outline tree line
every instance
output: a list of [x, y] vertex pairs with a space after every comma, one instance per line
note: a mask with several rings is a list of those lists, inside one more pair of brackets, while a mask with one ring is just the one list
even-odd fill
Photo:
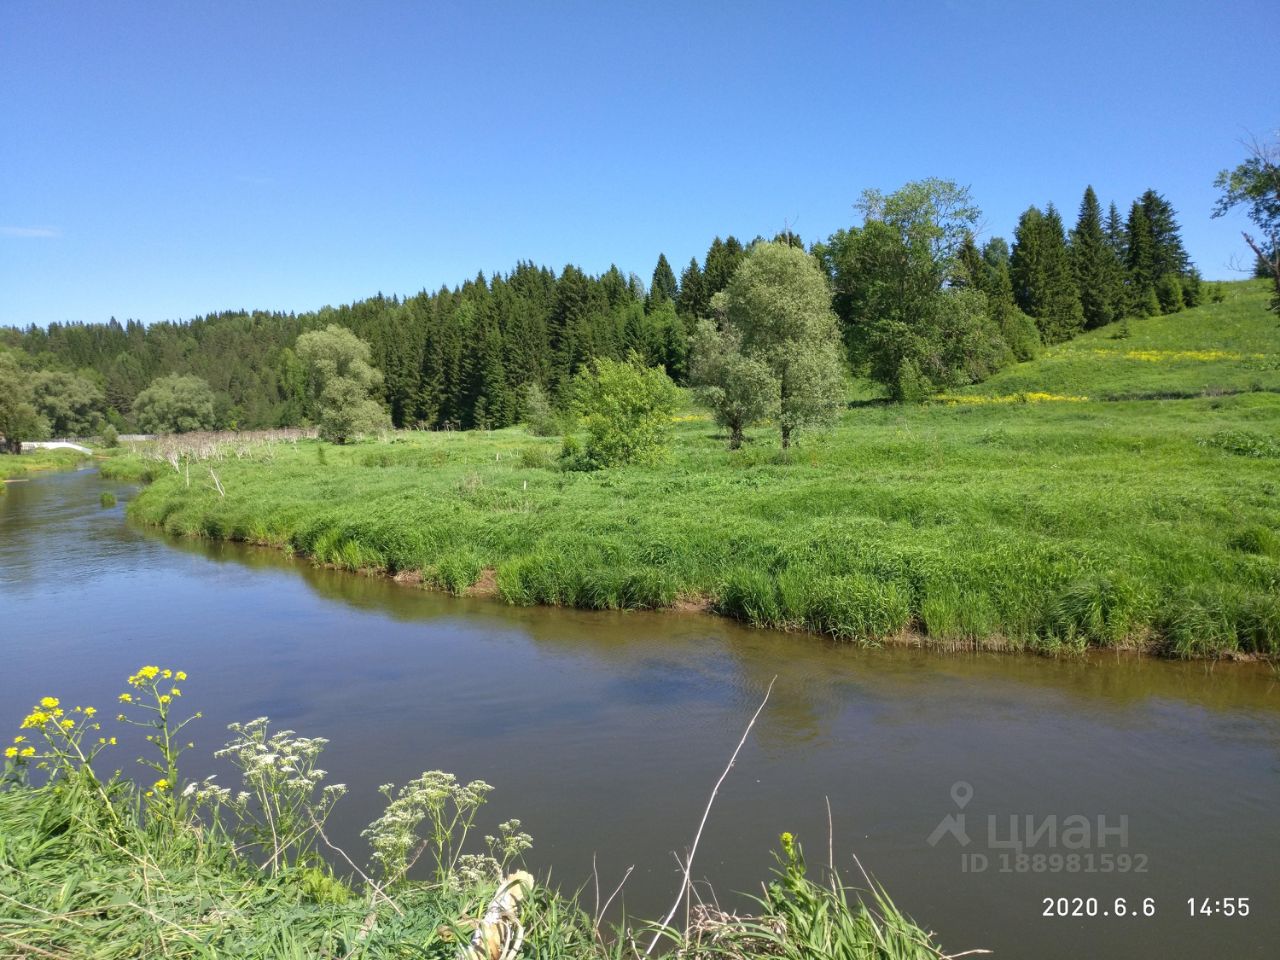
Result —
[[[562, 409], [573, 405], [576, 375], [593, 360], [635, 357], [679, 383], [699, 387], [716, 408], [739, 406], [729, 430], [740, 440], [742, 425], [764, 416], [803, 417], [795, 383], [809, 376], [824, 397], [838, 391], [825, 374], [779, 360], [764, 343], [788, 339], [777, 330], [766, 335], [734, 313], [729, 287], [763, 237], [746, 244], [729, 235], [677, 272], [662, 254], [647, 281], [614, 267], [593, 276], [570, 264], [559, 272], [522, 261], [511, 271], [404, 298], [381, 296], [305, 313], [237, 311], [145, 326], [134, 321], [0, 328], [0, 392], [9, 383], [30, 414], [26, 429], [61, 435], [89, 434], [109, 423], [114, 429], [256, 428], [321, 422], [324, 392], [345, 390], [352, 404], [374, 398], [392, 426], [440, 429], [499, 428], [528, 417], [530, 398]], [[864, 221], [808, 247], [789, 229], [767, 243], [813, 261], [817, 286], [804, 286], [803, 298], [826, 298], [846, 372], [879, 381], [895, 399], [915, 399], [988, 376], [1003, 365], [1034, 356], [1039, 348], [1124, 317], [1166, 313], [1200, 302], [1204, 288], [1183, 247], [1173, 207], [1153, 189], [1133, 202], [1124, 218], [1113, 203], [1105, 215], [1092, 187], [1085, 192], [1074, 227], [1068, 230], [1055, 206], [1030, 207], [1020, 218], [1011, 244], [996, 236], [978, 244], [980, 213], [966, 189], [945, 180], [925, 180], [888, 194], [866, 190], [858, 205]], [[338, 385], [318, 385], [316, 348], [306, 337], [336, 327], [358, 339], [356, 375], [341, 374]], [[739, 290], [738, 303], [785, 265], [766, 256]], [[777, 394], [760, 410], [747, 394]], [[366, 406], [361, 423], [377, 420]]]

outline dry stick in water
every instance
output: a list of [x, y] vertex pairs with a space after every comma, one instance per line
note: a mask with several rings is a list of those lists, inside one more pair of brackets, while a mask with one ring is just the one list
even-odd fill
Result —
[[661, 923], [644, 954], [647, 958], [652, 954], [664, 930], [668, 928], [670, 923], [686, 896], [686, 891], [690, 883], [692, 864], [699, 842], [720, 787], [731, 770], [755, 723], [767, 703], [777, 676], [770, 681], [764, 697], [744, 731], [727, 765], [713, 788], [685, 863], [682, 884], [673, 906]]

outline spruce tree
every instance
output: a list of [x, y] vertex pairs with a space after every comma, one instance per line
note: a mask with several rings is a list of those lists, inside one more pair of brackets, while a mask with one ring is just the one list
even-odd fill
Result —
[[1064, 341], [1076, 335], [1083, 327], [1084, 319], [1061, 217], [1051, 203], [1043, 213], [1033, 206], [1022, 215], [1016, 232], [1010, 270], [1017, 306], [1035, 320], [1043, 341], [1050, 344]]
[[1043, 259], [1043, 213], [1033, 205], [1021, 215], [1015, 231], [1009, 266], [1009, 271], [1016, 305], [1023, 311], [1034, 318], [1038, 318], [1044, 310], [1044, 294], [1046, 283]]
[[1116, 262], [1121, 268], [1121, 280], [1123, 283], [1123, 267], [1126, 261], [1127, 253], [1127, 235], [1125, 222], [1121, 216], [1115, 203], [1111, 201], [1105, 226], [1108, 244]]
[[648, 296], [647, 307], [651, 310], [662, 303], [676, 300], [678, 294], [676, 277], [664, 254], [660, 253], [658, 260], [653, 273]]
[[1149, 225], [1152, 240], [1154, 276], [1158, 280], [1168, 273], [1180, 278], [1188, 272], [1190, 261], [1182, 242], [1175, 212], [1169, 201], [1153, 189], [1147, 189], [1140, 199], [1141, 207]]
[[1072, 232], [1070, 248], [1075, 281], [1078, 289], [1086, 329], [1093, 329], [1119, 319], [1122, 294], [1120, 273], [1103, 227], [1100, 205], [1093, 188], [1088, 186], [1082, 200], [1077, 224]]
[[707, 316], [709, 305], [709, 296], [706, 292], [703, 274], [696, 258], [691, 258], [690, 263], [681, 274], [677, 307], [678, 313], [687, 319], [699, 318]]
[[1134, 201], [1129, 214], [1126, 230], [1126, 279], [1128, 312], [1136, 316], [1151, 316], [1159, 313], [1159, 305], [1155, 288], [1156, 279], [1154, 242], [1151, 231], [1150, 221], [1140, 202]]

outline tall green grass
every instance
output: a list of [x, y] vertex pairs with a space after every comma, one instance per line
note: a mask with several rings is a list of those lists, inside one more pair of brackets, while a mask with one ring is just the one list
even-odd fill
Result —
[[[1276, 655], [1280, 626], [1273, 598], [1280, 590], [1280, 477], [1270, 451], [1280, 435], [1280, 335], [1262, 286], [1234, 284], [1226, 302], [1132, 323], [1125, 341], [1098, 330], [957, 395], [979, 402], [856, 406], [826, 435], [809, 436], [785, 458], [776, 450], [776, 431], [756, 429], [744, 449], [730, 454], [711, 420], [681, 420], [669, 463], [584, 473], [556, 469], [557, 440], [533, 437], [521, 428], [483, 433], [402, 433], [386, 441], [339, 447], [306, 441], [217, 464], [225, 498], [197, 465], [187, 477], [164, 464], [130, 509], [133, 517], [176, 534], [265, 542], [344, 569], [419, 574], [426, 583], [460, 594], [491, 583], [507, 602], [601, 608], [652, 608], [697, 604], [757, 625], [817, 631], [843, 640], [1062, 651], [1092, 646], [1131, 647], [1181, 656]], [[1015, 388], [1086, 401], [1005, 402]]]
[[[220, 756], [230, 756], [243, 782], [234, 786], [190, 779], [177, 760], [187, 751], [176, 737], [199, 713], [180, 720], [170, 712], [186, 673], [145, 666], [129, 679], [115, 728], [92, 707], [63, 708], [55, 697], [44, 697], [22, 722], [21, 732], [5, 750], [0, 782], [0, 956], [131, 960], [135, 958], [333, 958], [422, 958], [457, 960], [514, 858], [532, 841], [513, 820], [498, 826], [502, 842], [485, 837], [489, 855], [465, 853], [467, 836], [489, 786], [432, 771], [396, 790], [383, 787], [389, 807], [362, 835], [370, 839], [373, 856], [352, 855], [331, 845], [323, 824], [346, 787], [320, 785], [327, 775], [314, 764], [327, 741], [268, 731], [266, 718], [231, 727], [236, 736]], [[735, 956], [836, 956], [820, 949], [813, 927], [792, 929], [789, 918], [801, 896], [816, 892], [845, 957], [941, 957], [932, 937], [904, 916], [877, 889], [867, 902], [834, 885], [828, 892], [790, 882], [787, 896], [763, 901], [759, 918], [719, 918], [717, 941], [735, 944]], [[527, 888], [523, 902], [499, 921], [523, 946], [507, 960], [642, 960], [630, 929], [608, 931], [577, 902], [524, 873], [507, 877]], [[117, 741], [131, 725], [151, 730], [142, 762], [165, 777], [146, 788], [107, 770]], [[710, 958], [721, 951], [703, 942], [700, 928], [664, 930], [645, 924], [676, 955]], [[421, 859], [436, 866], [428, 880], [408, 872]], [[769, 946], [755, 945], [754, 926], [773, 931]]]

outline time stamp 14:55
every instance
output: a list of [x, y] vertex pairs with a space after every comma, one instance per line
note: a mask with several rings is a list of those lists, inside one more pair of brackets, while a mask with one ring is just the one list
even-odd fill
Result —
[[[1156, 898], [1148, 897], [1133, 901], [1123, 897], [1108, 901], [1101, 901], [1095, 897], [1042, 897], [1043, 917], [1154, 917], [1156, 913]], [[1250, 897], [1188, 897], [1184, 903], [1189, 917], [1247, 917], [1250, 913]]]

